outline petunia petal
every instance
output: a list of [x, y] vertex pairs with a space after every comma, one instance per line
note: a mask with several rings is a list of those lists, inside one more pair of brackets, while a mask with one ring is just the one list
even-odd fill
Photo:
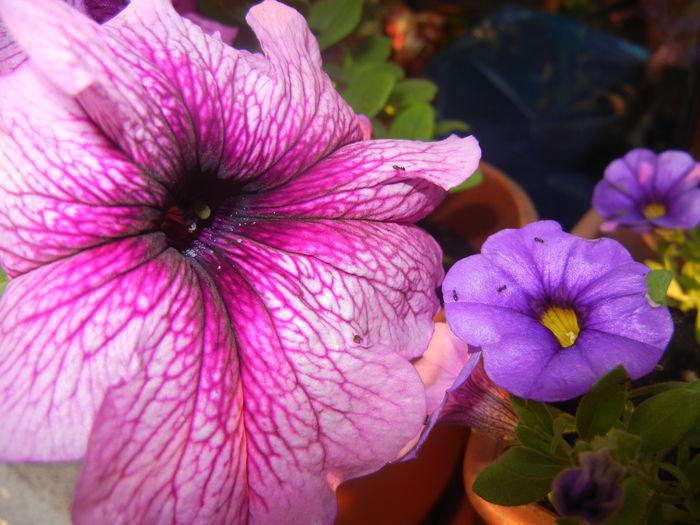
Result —
[[403, 461], [409, 460], [416, 457], [421, 446], [429, 436], [432, 429], [438, 421], [442, 420], [443, 408], [448, 401], [449, 394], [466, 381], [472, 371], [479, 361], [481, 354], [478, 350], [473, 350], [465, 343], [456, 337], [450, 330], [446, 323], [438, 322], [428, 347], [424, 354], [413, 362], [425, 386], [428, 418], [420, 432], [414, 439], [407, 443], [399, 454], [399, 458]]
[[446, 190], [459, 184], [476, 170], [480, 156], [479, 143], [472, 137], [461, 139], [453, 136], [440, 142], [428, 143], [413, 141], [380, 140], [355, 142], [338, 150], [300, 175], [274, 190], [257, 194], [249, 203], [252, 212], [283, 217], [326, 217], [415, 222], [429, 213], [445, 195]]
[[216, 283], [221, 300], [202, 272], [199, 286], [173, 291], [185, 305], [170, 307], [165, 323], [192, 327], [174, 331], [181, 351], [172, 359], [172, 341], [146, 359], [146, 375], [111, 391], [101, 411], [91, 443], [74, 513], [76, 523], [98, 523], [117, 513], [136, 523], [269, 524], [307, 522], [331, 523], [336, 508], [332, 490], [343, 480], [370, 472], [397, 456], [403, 445], [419, 432], [426, 414], [424, 387], [414, 367], [405, 358], [423, 352], [431, 333], [437, 303], [429, 292], [439, 281], [438, 251], [433, 240], [412, 226], [349, 221], [288, 222], [277, 220], [239, 226], [238, 234], [221, 235], [196, 247], [191, 265], [205, 268]]
[[[436, 322], [435, 330], [428, 347], [424, 354], [417, 359], [414, 364], [426, 388], [427, 411], [432, 414], [444, 401], [445, 393], [456, 384], [460, 384], [469, 374], [479, 359], [469, 359], [479, 352], [471, 352], [467, 344], [455, 336], [445, 322]], [[469, 364], [465, 367], [467, 360]]]
[[206, 231], [192, 252], [195, 259], [206, 266], [217, 281], [224, 294], [237, 289], [229, 281], [235, 274], [246, 280], [238, 285], [248, 288], [248, 283], [258, 290], [265, 304], [286, 319], [278, 325], [293, 348], [297, 339], [307, 344], [311, 333], [315, 333], [312, 343], [321, 347], [350, 347], [401, 353], [407, 360], [421, 355], [427, 346], [433, 331], [433, 317], [440, 308], [434, 292], [443, 274], [439, 264], [440, 250], [432, 238], [416, 227], [404, 224], [333, 220], [293, 221], [252, 219], [241, 224], [232, 220], [228, 232], [224, 222], [208, 235]]
[[25, 54], [13, 39], [3, 21], [0, 18], [0, 75], [3, 75], [16, 69], [26, 58]]
[[161, 213], [157, 208], [163, 205], [167, 197], [165, 189], [131, 165], [87, 119], [79, 105], [44, 82], [29, 65], [0, 78], [3, 94], [0, 104], [0, 136], [2, 144], [0, 155], [0, 262], [9, 275], [14, 276], [63, 257], [71, 256], [81, 250], [152, 229], [159, 223]]
[[166, 306], [159, 301], [172, 276], [166, 261], [174, 251], [170, 250], [163, 254], [164, 243], [145, 237], [115, 242], [42, 267], [12, 280], [0, 301], [0, 347], [2, 351], [0, 362], [0, 411], [3, 415], [3, 423], [0, 427], [0, 448], [4, 460], [22, 461], [73, 460], [82, 457], [94, 416], [108, 387], [126, 378], [138, 369], [139, 354], [133, 351], [144, 343], [144, 336], [156, 330], [157, 320]]
[[39, 0], [29, 3], [18, 0], [6, 0], [0, 10], [15, 37], [34, 62], [62, 91], [77, 97], [93, 121], [135, 162], [170, 187], [177, 186], [185, 172], [197, 172], [216, 177], [233, 177], [242, 183], [253, 181], [255, 188], [279, 184], [344, 144], [362, 139], [361, 121], [335, 91], [322, 69], [317, 45], [302, 16], [288, 6], [269, 0], [251, 9], [247, 19], [258, 36], [266, 56], [234, 50], [178, 15], [167, 0], [136, 0], [102, 27], [57, 0]]
[[[218, 525], [247, 523], [258, 496], [248, 483], [254, 469], [255, 453], [248, 448], [243, 409], [245, 398], [242, 392], [237, 347], [225, 309], [208, 276], [178, 256], [173, 265], [176, 274], [167, 293], [168, 308], [160, 319], [165, 328], [143, 338], [142, 368], [133, 378], [110, 389], [98, 413], [77, 487], [72, 517], [77, 525], [114, 522], [148, 525], [177, 523]], [[319, 454], [319, 450], [311, 448], [299, 454]], [[269, 456], [268, 461], [275, 465], [276, 459]], [[280, 439], [271, 433], [267, 439]]]

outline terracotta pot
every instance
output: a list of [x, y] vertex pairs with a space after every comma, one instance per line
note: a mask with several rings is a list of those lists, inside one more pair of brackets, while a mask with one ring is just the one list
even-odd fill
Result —
[[464, 458], [463, 476], [468, 500], [487, 525], [556, 525], [556, 516], [539, 505], [534, 503], [528, 505], [507, 507], [494, 504], [483, 499], [474, 493], [471, 488], [478, 474], [489, 464], [503, 453], [505, 449], [504, 443], [487, 434], [476, 431], [472, 431]]
[[640, 234], [629, 230], [623, 229], [612, 232], [602, 232], [600, 228], [604, 220], [595, 210], [591, 209], [578, 222], [570, 232], [574, 234], [589, 239], [593, 239], [603, 237], [608, 237], [618, 241], [629, 250], [634, 259], [641, 262], [648, 259], [657, 259], [656, 246], [656, 242], [654, 236], [650, 234]]
[[439, 424], [434, 429], [416, 459], [400, 463], [390, 464], [374, 474], [345, 482], [338, 489], [339, 515], [334, 525], [417, 525], [423, 523], [435, 503], [446, 488], [463, 455], [468, 429], [457, 425]]
[[445, 227], [454, 235], [467, 241], [475, 253], [479, 251], [481, 246], [488, 236], [502, 229], [521, 227], [539, 219], [534, 205], [525, 191], [512, 179], [490, 164], [482, 161], [480, 168], [483, 174], [483, 182], [477, 186], [464, 191], [449, 194], [444, 201], [427, 219], [427, 223], [437, 223]]

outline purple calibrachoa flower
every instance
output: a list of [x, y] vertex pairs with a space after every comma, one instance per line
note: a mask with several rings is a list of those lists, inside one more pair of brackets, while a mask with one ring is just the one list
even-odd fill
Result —
[[605, 231], [611, 231], [619, 226], [626, 227], [642, 232], [650, 230], [654, 227], [669, 229], [690, 229], [700, 223], [700, 165], [687, 153], [680, 151], [666, 151], [657, 155], [650, 150], [636, 149], [627, 153], [623, 158], [613, 161], [607, 168], [603, 178], [596, 186], [593, 196], [593, 207], [606, 221], [601, 228]]
[[607, 450], [602, 449], [594, 452], [583, 452], [580, 456], [581, 468], [563, 470], [554, 480], [552, 486], [552, 498], [557, 512], [566, 517], [579, 517], [592, 524], [601, 523], [613, 515], [621, 506], [624, 496], [624, 491], [619, 484], [624, 475], [625, 469], [614, 461]]
[[331, 523], [335, 513], [334, 489], [342, 480], [373, 471], [392, 459], [421, 428], [427, 412], [424, 386], [412, 362], [427, 347], [438, 305], [434, 292], [442, 277], [439, 248], [429, 236], [410, 223], [429, 213], [449, 189], [476, 169], [480, 153], [475, 140], [452, 137], [441, 142], [367, 141], [367, 125], [339, 97], [322, 71], [318, 47], [303, 18], [290, 8], [270, 0], [252, 8], [248, 18], [265, 55], [232, 49], [177, 14], [167, 0], [136, 0], [102, 26], [58, 0], [0, 0], [0, 16], [29, 59], [0, 80], [0, 264], [12, 278], [0, 303], [0, 458], [12, 461], [54, 461], [84, 458], [72, 514], [76, 523], [194, 524]]
[[458, 261], [449, 271], [443, 284], [447, 322], [455, 334], [470, 345], [481, 346], [486, 373], [497, 384], [517, 396], [543, 401], [568, 399], [585, 393], [597, 379], [617, 365], [623, 364], [632, 378], [637, 378], [651, 371], [659, 360], [672, 334], [673, 326], [668, 310], [649, 301], [645, 281], [649, 268], [634, 261], [622, 245], [610, 239], [589, 241], [562, 231], [560, 225], [552, 221], [540, 221], [516, 230], [504, 230], [493, 235], [484, 243], [481, 253]]

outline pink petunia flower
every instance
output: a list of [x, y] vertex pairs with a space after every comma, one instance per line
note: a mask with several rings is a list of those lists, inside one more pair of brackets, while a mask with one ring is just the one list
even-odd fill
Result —
[[439, 248], [429, 236], [410, 223], [430, 213], [449, 188], [462, 182], [476, 168], [480, 154], [476, 140], [452, 137], [441, 142], [367, 141], [367, 125], [339, 97], [322, 71], [318, 47], [303, 18], [292, 9], [271, 0], [254, 7], [247, 16], [265, 54], [235, 50], [177, 14], [167, 0], [136, 0], [101, 26], [60, 0], [0, 0], [0, 16], [29, 60], [0, 78], [0, 264], [12, 278], [0, 303], [0, 458], [7, 461], [60, 461], [84, 458], [72, 515], [77, 525], [106, 523], [206, 525], [332, 523], [336, 507], [333, 489], [343, 480], [376, 470], [392, 459], [421, 428], [427, 413], [424, 387], [412, 361], [427, 348], [438, 304], [434, 291], [442, 279]]

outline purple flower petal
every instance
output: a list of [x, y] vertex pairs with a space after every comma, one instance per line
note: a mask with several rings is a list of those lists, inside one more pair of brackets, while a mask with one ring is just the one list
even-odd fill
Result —
[[512, 393], [524, 398], [549, 402], [569, 399], [584, 394], [601, 375], [593, 372], [592, 358], [583, 351], [578, 351], [576, 346], [562, 350], [555, 341], [548, 343], [537, 338], [529, 339], [525, 336], [515, 336], [504, 341], [497, 351], [484, 352], [484, 367], [490, 378], [497, 384]]
[[[653, 227], [687, 229], [692, 228], [700, 222], [700, 190], [697, 185], [700, 180], [700, 165], [687, 153], [679, 151], [667, 151], [657, 155], [650, 150], [636, 149], [626, 154], [624, 158], [615, 160], [607, 167], [604, 177], [594, 189], [593, 206], [606, 220], [603, 227], [607, 230], [615, 229], [618, 225], [632, 228], [638, 231], [648, 231]], [[651, 204], [654, 214], [649, 211]]]
[[680, 193], [697, 187], [700, 177], [700, 166], [688, 153], [680, 151], [666, 151], [661, 153], [657, 156], [653, 180], [653, 193], [656, 195], [668, 195], [672, 193]]
[[667, 209], [667, 213], [665, 216], [656, 218], [654, 221], [657, 226], [661, 228], [672, 229], [691, 229], [700, 223], [700, 190], [694, 189], [686, 189], [671, 200]]
[[12, 280], [5, 291], [0, 306], [0, 348], [4, 349], [0, 363], [0, 411], [3, 415], [0, 436], [2, 459], [14, 461], [77, 460], [84, 455], [88, 436], [94, 416], [108, 387], [130, 375], [138, 366], [138, 355], [132, 350], [149, 334], [167, 329], [158, 318], [167, 305], [158, 302], [174, 271], [171, 267], [174, 251], [163, 253], [164, 245], [147, 237], [114, 242], [44, 266]]
[[[484, 244], [481, 254], [462, 259], [451, 268], [443, 283], [446, 317], [455, 334], [469, 344], [482, 347], [486, 372], [498, 385], [521, 397], [545, 401], [563, 400], [583, 394], [596, 379], [618, 364], [623, 364], [635, 378], [650, 372], [660, 358], [671, 336], [673, 328], [668, 310], [649, 303], [645, 281], [648, 268], [632, 260], [628, 252], [618, 243], [610, 239], [590, 241], [562, 232], [559, 225], [550, 221], [541, 221], [517, 230], [505, 230], [491, 236]], [[558, 318], [559, 325], [548, 325]]]
[[4, 95], [0, 101], [0, 133], [3, 138], [3, 146], [0, 150], [0, 164], [7, 166], [0, 191], [0, 263], [9, 275], [14, 276], [30, 270], [42, 264], [72, 255], [84, 249], [157, 227], [160, 214], [156, 207], [164, 205], [166, 196], [164, 189], [127, 161], [85, 118], [80, 108], [75, 102], [52, 89], [29, 67], [24, 67], [0, 79]]

